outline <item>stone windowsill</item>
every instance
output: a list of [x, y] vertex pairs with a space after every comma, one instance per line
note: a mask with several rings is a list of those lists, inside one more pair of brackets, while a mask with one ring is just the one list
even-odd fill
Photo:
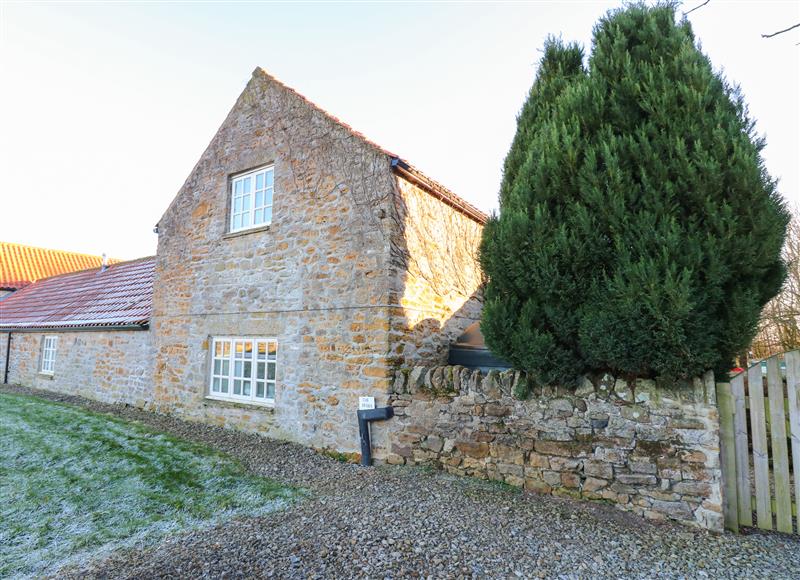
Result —
[[54, 374], [52, 373], [48, 373], [38, 372], [37, 375], [39, 378], [47, 380], [53, 380], [54, 378]]
[[274, 403], [251, 403], [206, 395], [203, 402], [206, 407], [210, 405], [224, 407], [245, 409], [253, 411], [261, 411], [269, 413], [274, 413], [275, 411]]
[[222, 235], [222, 239], [230, 239], [239, 237], [251, 234], [265, 232], [271, 230], [271, 224], [269, 225], [262, 226], [234, 232], [229, 232]]

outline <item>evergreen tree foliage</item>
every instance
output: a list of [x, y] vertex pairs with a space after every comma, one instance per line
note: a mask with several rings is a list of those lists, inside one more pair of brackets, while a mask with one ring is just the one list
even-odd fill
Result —
[[588, 69], [583, 69], [581, 48], [549, 38], [534, 85], [518, 119], [518, 131], [506, 160], [500, 195], [500, 213], [486, 224], [480, 258], [489, 280], [481, 329], [491, 350], [519, 368], [536, 373], [541, 381], [570, 383], [586, 372], [605, 371], [624, 376], [681, 378], [696, 376], [709, 369], [725, 372], [753, 338], [762, 306], [779, 291], [786, 272], [780, 255], [789, 215], [760, 155], [765, 142], [757, 136], [739, 89], [727, 83], [697, 46], [688, 20], [676, 21], [674, 4], [633, 5], [609, 13], [596, 24]]

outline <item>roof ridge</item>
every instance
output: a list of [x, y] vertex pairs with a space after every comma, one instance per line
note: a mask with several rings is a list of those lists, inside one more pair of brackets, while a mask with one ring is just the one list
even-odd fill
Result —
[[[102, 254], [92, 254], [81, 252], [77, 252], [69, 250], [64, 250], [52, 248], [48, 248], [40, 246], [36, 246], [14, 242], [10, 242], [0, 241], [0, 245], [13, 246], [20, 248], [26, 248], [40, 251], [53, 252], [93, 258], [102, 258]], [[115, 258], [108, 258], [110, 260], [114, 260], [116, 264], [120, 261]]]
[[[27, 285], [26, 288], [45, 281], [54, 279], [76, 275], [82, 275], [94, 271], [98, 271], [102, 270], [103, 266], [99, 266], [97, 267], [87, 268], [53, 275], [45, 278], [41, 278]], [[129, 265], [137, 262], [149, 260], [155, 260], [157, 256], [153, 255], [154, 256], [149, 256], [137, 258], [125, 261], [121, 261], [115, 262], [106, 266], [106, 270], [116, 269], [121, 266]]]

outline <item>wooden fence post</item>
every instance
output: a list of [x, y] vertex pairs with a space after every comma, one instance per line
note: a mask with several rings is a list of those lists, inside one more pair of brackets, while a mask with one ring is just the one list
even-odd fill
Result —
[[787, 386], [789, 406], [790, 423], [795, 491], [795, 505], [798, 528], [800, 532], [800, 351], [793, 351], [785, 354], [787, 373]]
[[734, 406], [730, 383], [716, 383], [716, 391], [720, 423], [720, 450], [723, 484], [723, 512], [725, 528], [735, 532], [739, 532], [736, 466], [734, 423]]
[[762, 372], [760, 362], [748, 368], [748, 390], [750, 401], [750, 410], [752, 433], [753, 456], [757, 519], [757, 527], [764, 529], [771, 530], [773, 526], [772, 519], [771, 494], [769, 480], [769, 461], [764, 400], [764, 394]]
[[777, 355], [767, 359], [767, 376], [770, 414], [771, 438], [773, 457], [773, 468], [775, 488], [777, 530], [781, 532], [792, 533], [793, 529], [787, 440], [784, 407], [783, 384], [779, 366], [779, 359]]
[[749, 526], [753, 525], [749, 461], [749, 446], [744, 387], [744, 371], [731, 379], [731, 389], [734, 402], [734, 427], [738, 508], [738, 519], [740, 525]]

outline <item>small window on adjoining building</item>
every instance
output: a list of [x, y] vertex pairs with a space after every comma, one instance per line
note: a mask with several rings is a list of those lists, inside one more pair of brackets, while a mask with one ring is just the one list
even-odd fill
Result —
[[54, 374], [55, 366], [55, 361], [58, 337], [56, 336], [45, 336], [43, 339], [41, 363], [40, 373], [51, 375]]
[[270, 224], [272, 220], [272, 213], [274, 186], [274, 166], [268, 166], [237, 176], [232, 180], [231, 189], [230, 233]]

